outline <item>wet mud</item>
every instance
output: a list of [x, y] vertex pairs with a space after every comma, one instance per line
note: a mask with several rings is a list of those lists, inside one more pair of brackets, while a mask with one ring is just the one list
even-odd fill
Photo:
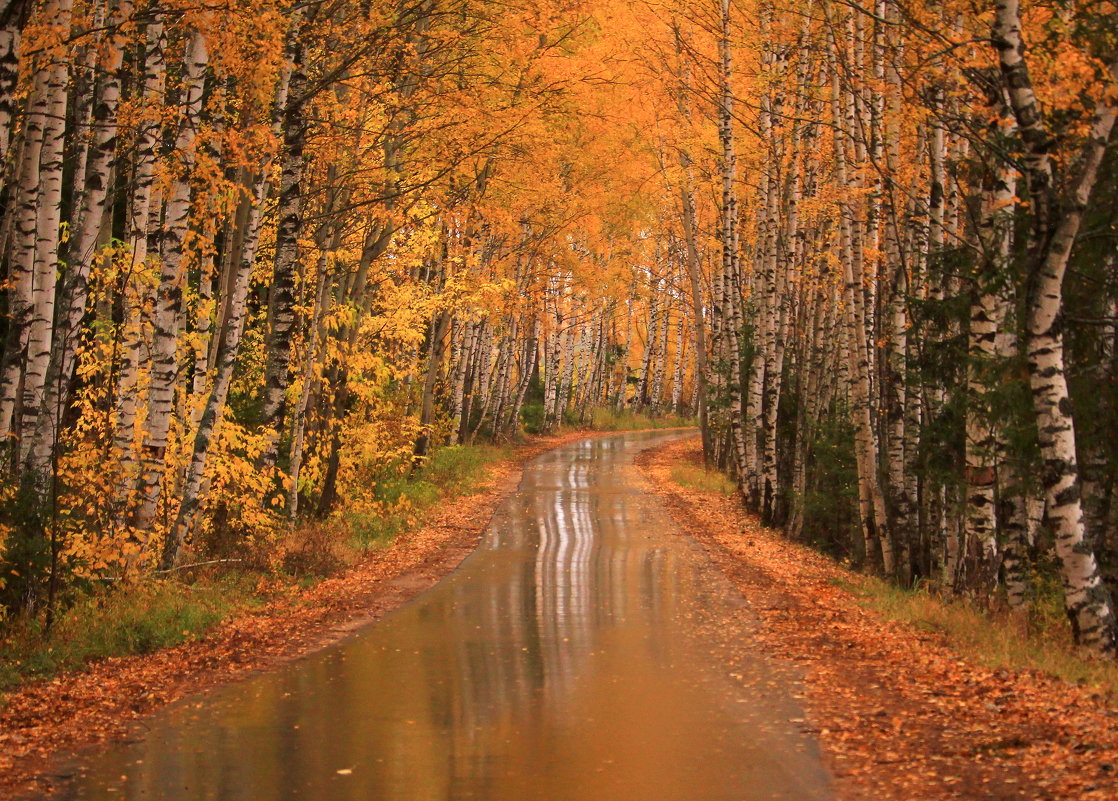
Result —
[[740, 656], [751, 626], [740, 596], [689, 537], [681, 537], [657, 496], [648, 492], [632, 463], [636, 453], [679, 434], [637, 433], [581, 441], [541, 455], [526, 465], [518, 491], [501, 505], [479, 548], [449, 577], [408, 604], [324, 651], [236, 684], [186, 699], [146, 719], [131, 740], [72, 766], [73, 777], [59, 797], [73, 799], [297, 799], [341, 801], [620, 801], [729, 801], [830, 799], [830, 786], [816, 744], [803, 729], [795, 673], [789, 666], [760, 656]]

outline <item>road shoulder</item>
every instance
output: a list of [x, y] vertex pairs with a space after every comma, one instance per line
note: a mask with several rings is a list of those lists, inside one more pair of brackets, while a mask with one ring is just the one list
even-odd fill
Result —
[[672, 479], [672, 467], [681, 462], [702, 463], [697, 437], [649, 449], [639, 455], [636, 462], [683, 532], [697, 540], [748, 601], [744, 612], [760, 619], [755, 643], [743, 643], [803, 668], [810, 730], [817, 734], [840, 798], [909, 801], [962, 800], [1118, 799], [1118, 715], [1086, 691], [1042, 674], [987, 669], [967, 662], [947, 648], [940, 636], [882, 619], [862, 608], [848, 589], [863, 579], [814, 551], [761, 527], [733, 497], [683, 487]]
[[511, 459], [495, 464], [477, 492], [448, 501], [422, 528], [400, 534], [390, 547], [370, 552], [367, 558], [337, 577], [326, 579], [306, 590], [226, 620], [201, 639], [150, 654], [99, 660], [83, 671], [65, 673], [48, 680], [28, 683], [0, 698], [0, 798], [50, 794], [59, 782], [51, 775], [76, 752], [95, 749], [128, 736], [139, 719], [178, 699], [265, 671], [324, 648], [411, 600], [449, 574], [474, 550], [499, 504], [518, 487], [524, 462], [542, 452], [606, 432], [573, 432], [531, 441], [515, 450]]

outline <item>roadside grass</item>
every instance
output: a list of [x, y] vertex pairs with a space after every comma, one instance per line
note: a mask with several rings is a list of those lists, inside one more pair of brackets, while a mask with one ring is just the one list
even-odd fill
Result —
[[617, 412], [611, 408], [599, 408], [592, 411], [590, 428], [599, 431], [629, 431], [685, 427], [696, 426], [695, 419], [672, 414], [651, 416], [647, 414], [628, 411]]
[[[1055, 566], [1042, 564], [1032, 577], [1033, 597], [1028, 613], [1014, 614], [1004, 607], [981, 602], [974, 598], [945, 596], [929, 583], [908, 590], [879, 578], [849, 572], [845, 577], [830, 579], [833, 584], [849, 592], [860, 606], [887, 619], [903, 623], [919, 630], [941, 635], [950, 649], [968, 660], [988, 668], [1039, 672], [1102, 694], [1111, 701], [1118, 701], [1118, 663], [1096, 659], [1085, 653], [1074, 644], [1063, 607], [1062, 591]], [[732, 496], [736, 491], [735, 483], [719, 471], [706, 469], [698, 462], [678, 461], [671, 468], [671, 480], [679, 485], [696, 490]]]
[[377, 507], [374, 511], [345, 516], [354, 545], [360, 549], [389, 547], [397, 535], [421, 523], [427, 514], [440, 502], [475, 492], [491, 465], [509, 457], [511, 449], [490, 445], [456, 445], [436, 449], [418, 469], [387, 476], [376, 485], [375, 492]]
[[296, 528], [276, 543], [275, 559], [261, 558], [257, 564], [272, 564], [272, 572], [228, 564], [183, 572], [167, 578], [149, 578], [81, 591], [60, 609], [49, 637], [45, 634], [41, 617], [0, 620], [0, 693], [25, 681], [81, 669], [87, 662], [108, 657], [144, 654], [199, 638], [227, 618], [279, 595], [308, 587], [358, 561], [368, 549], [389, 547], [399, 533], [419, 525], [440, 502], [476, 492], [492, 465], [510, 456], [510, 449], [488, 445], [446, 446], [434, 451], [421, 467], [392, 476], [377, 485], [378, 512], [362, 515], [342, 515], [334, 521], [317, 521]]
[[686, 462], [682, 462], [672, 466], [671, 479], [678, 484], [698, 491], [713, 492], [728, 496], [733, 495], [737, 489], [733, 481], [720, 471], [706, 468], [702, 465]]
[[873, 577], [859, 577], [852, 580], [838, 579], [833, 583], [852, 593], [860, 605], [888, 619], [905, 623], [918, 629], [942, 635], [952, 650], [986, 668], [1041, 671], [1070, 683], [1087, 687], [1112, 699], [1118, 698], [1118, 664], [1091, 658], [1082, 653], [1072, 641], [1056, 582], [1041, 582], [1029, 613], [1017, 616], [1004, 609], [989, 609], [975, 600], [966, 598], [944, 598], [925, 586], [907, 590]]
[[139, 583], [98, 589], [85, 594], [59, 613], [49, 638], [45, 637], [40, 619], [11, 621], [0, 636], [0, 691], [30, 679], [51, 676], [60, 671], [80, 669], [88, 661], [108, 657], [148, 653], [198, 638], [230, 614], [259, 602], [256, 592], [256, 579], [246, 573], [226, 573], [199, 579], [189, 585], [170, 579], [149, 579]]
[[475, 492], [491, 465], [509, 458], [512, 453], [510, 448], [486, 444], [482, 445], [452, 446], [442, 448], [434, 452], [419, 471], [421, 479], [434, 485], [442, 499], [457, 497]]

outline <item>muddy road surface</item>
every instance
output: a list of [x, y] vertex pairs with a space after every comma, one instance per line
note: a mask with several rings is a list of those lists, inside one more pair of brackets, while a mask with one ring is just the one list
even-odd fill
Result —
[[582, 441], [542, 454], [527, 465], [518, 491], [503, 503], [477, 551], [435, 588], [341, 643], [275, 671], [184, 700], [148, 718], [129, 742], [77, 759], [61, 798], [253, 801], [745, 801], [760, 799], [811, 801], [831, 798], [829, 781], [799, 705], [797, 677], [792, 668], [741, 649], [753, 625], [745, 603], [691, 539], [680, 534], [632, 464], [637, 452], [679, 434], [642, 432]]

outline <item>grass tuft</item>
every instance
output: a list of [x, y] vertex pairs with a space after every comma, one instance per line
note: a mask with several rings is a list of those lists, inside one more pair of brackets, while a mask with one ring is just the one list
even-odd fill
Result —
[[672, 468], [671, 475], [672, 480], [680, 485], [704, 492], [715, 492], [728, 496], [733, 495], [736, 490], [735, 483], [723, 473], [717, 470], [707, 469], [701, 465], [683, 462], [675, 464]]
[[455, 497], [474, 492], [491, 465], [509, 457], [511, 452], [507, 449], [488, 445], [446, 446], [433, 453], [420, 470], [421, 479], [428, 482], [438, 490], [440, 498]]
[[416, 525], [439, 502], [474, 492], [485, 477], [491, 465], [510, 456], [507, 449], [489, 445], [457, 445], [435, 449], [418, 470], [383, 480], [376, 488], [377, 509], [370, 512], [348, 515], [346, 520], [353, 533], [353, 539], [360, 548], [380, 548], [389, 546], [397, 535]]
[[249, 604], [255, 584], [243, 576], [228, 576], [187, 585], [171, 580], [154, 580], [96, 591], [83, 597], [59, 614], [49, 638], [45, 638], [39, 620], [18, 620], [5, 629], [0, 644], [0, 690], [25, 680], [52, 675], [58, 671], [79, 669], [91, 660], [114, 656], [144, 654], [200, 637], [215, 624], [232, 612]]
[[617, 412], [611, 408], [600, 408], [593, 410], [590, 427], [595, 430], [604, 431], [634, 431], [638, 430], [689, 427], [697, 424], [694, 419], [671, 414], [654, 416], [642, 413], [627, 411]]
[[944, 598], [925, 588], [906, 590], [876, 578], [865, 578], [855, 582], [839, 581], [835, 583], [851, 592], [862, 606], [890, 619], [906, 623], [918, 629], [943, 635], [950, 648], [977, 663], [989, 668], [1039, 671], [1112, 697], [1118, 697], [1118, 665], [1090, 658], [1077, 649], [1071, 639], [1058, 593], [1043, 587], [1027, 615], [1016, 616], [1007, 611], [989, 611], [976, 601], [964, 598], [952, 599]]

